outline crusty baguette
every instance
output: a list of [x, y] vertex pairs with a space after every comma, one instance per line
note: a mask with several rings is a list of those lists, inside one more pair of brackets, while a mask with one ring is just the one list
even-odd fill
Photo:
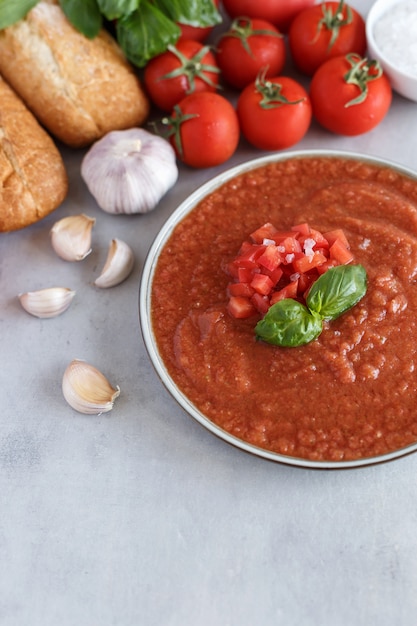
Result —
[[0, 233], [20, 229], [39, 220], [51, 212], [61, 204], [67, 194], [68, 186], [67, 174], [59, 152], [50, 136], [39, 124], [32, 114], [5, 81], [0, 78]]
[[85, 37], [70, 24], [57, 2], [53, 0], [41, 0], [27, 15], [24, 19], [0, 32], [0, 73], [21, 97], [37, 118], [55, 137], [71, 147], [87, 146], [111, 130], [118, 130], [141, 125], [149, 114], [149, 102], [137, 76], [113, 38], [104, 30], [92, 40]]

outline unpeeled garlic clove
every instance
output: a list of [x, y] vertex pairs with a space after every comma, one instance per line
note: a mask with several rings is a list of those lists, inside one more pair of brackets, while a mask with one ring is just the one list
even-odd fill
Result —
[[30, 314], [39, 318], [50, 318], [55, 317], [63, 313], [70, 305], [75, 295], [75, 291], [67, 288], [55, 287], [48, 288], [19, 294], [18, 297], [23, 308]]
[[128, 244], [116, 238], [112, 240], [109, 247], [107, 259], [100, 275], [95, 281], [95, 285], [101, 288], [108, 288], [119, 284], [125, 280], [132, 271], [134, 263], [134, 255], [132, 250]]
[[67, 261], [79, 261], [84, 259], [91, 251], [91, 247], [92, 229], [96, 220], [83, 214], [63, 218], [55, 223], [51, 230], [51, 241], [53, 248], [58, 256]]
[[68, 366], [64, 373], [62, 383], [62, 389], [64, 397], [70, 406], [80, 413], [87, 414], [99, 414], [110, 411], [113, 407], [115, 399], [119, 396], [120, 392], [119, 387], [113, 388], [105, 376], [95, 367], [82, 360], [74, 359]]

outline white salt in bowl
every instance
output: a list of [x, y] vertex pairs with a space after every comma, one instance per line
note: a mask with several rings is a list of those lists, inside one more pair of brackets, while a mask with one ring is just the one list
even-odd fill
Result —
[[372, 7], [368, 15], [366, 23], [366, 30], [368, 49], [368, 56], [372, 59], [378, 60], [395, 91], [406, 98], [417, 101], [417, 0], [377, 0]]

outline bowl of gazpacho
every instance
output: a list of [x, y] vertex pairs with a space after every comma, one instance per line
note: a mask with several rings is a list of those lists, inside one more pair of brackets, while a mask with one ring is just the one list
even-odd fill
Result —
[[170, 215], [152, 244], [143, 268], [139, 300], [141, 330], [150, 359], [164, 386], [186, 412], [214, 434], [242, 450], [270, 460], [303, 467], [322, 468], [348, 468], [386, 461], [417, 450], [417, 176], [407, 168], [372, 157], [335, 151], [296, 151], [262, 157], [227, 170], [198, 189]]

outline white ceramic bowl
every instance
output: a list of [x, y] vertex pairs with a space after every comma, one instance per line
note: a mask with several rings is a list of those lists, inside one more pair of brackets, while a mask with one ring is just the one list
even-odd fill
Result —
[[238, 438], [219, 427], [200, 411], [178, 387], [170, 375], [159, 351], [152, 324], [151, 313], [151, 296], [153, 279], [160, 254], [177, 226], [199, 203], [203, 198], [213, 192], [233, 177], [271, 162], [297, 157], [326, 156], [343, 157], [393, 168], [403, 174], [416, 179], [416, 173], [384, 160], [353, 153], [325, 150], [315, 150], [313, 151], [296, 151], [287, 153], [273, 154], [244, 163], [222, 173], [206, 183], [192, 194], [175, 210], [164, 224], [152, 244], [145, 261], [140, 285], [139, 302], [140, 325], [144, 342], [153, 366], [161, 381], [170, 394], [187, 413], [204, 427], [225, 441], [245, 451], [268, 460], [305, 468], [328, 469], [355, 468], [388, 461], [412, 452], [417, 451], [417, 442], [404, 448], [378, 456], [348, 461], [314, 461], [302, 458], [288, 456], [257, 447]]
[[[410, 2], [410, 0], [377, 0], [373, 5], [368, 15], [366, 23], [366, 31], [369, 57], [379, 61], [394, 90], [401, 95], [416, 102], [417, 100], [417, 68], [415, 73], [402, 65], [402, 61], [396, 60], [386, 47], [386, 43], [380, 41], [376, 35], [375, 30], [378, 23], [384, 15], [388, 15], [392, 11], [399, 5]], [[409, 53], [406, 42], [409, 35], [411, 39], [411, 32], [408, 36], [406, 30], [402, 32], [403, 58]], [[417, 22], [417, 0], [411, 0], [415, 9]], [[393, 34], [396, 28], [391, 28]], [[417, 37], [415, 39], [417, 45]]]

